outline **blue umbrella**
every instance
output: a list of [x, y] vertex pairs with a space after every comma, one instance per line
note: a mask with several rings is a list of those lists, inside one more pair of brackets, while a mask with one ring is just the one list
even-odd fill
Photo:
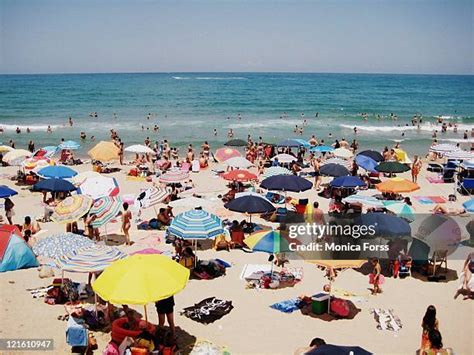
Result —
[[374, 236], [381, 237], [390, 237], [411, 236], [411, 228], [407, 221], [402, 218], [393, 215], [382, 213], [374, 212], [361, 215], [354, 220], [357, 225], [364, 225], [368, 227], [372, 227], [375, 231]]
[[359, 178], [354, 176], [341, 176], [343, 177], [338, 177], [334, 179], [330, 182], [330, 186], [336, 188], [348, 188], [363, 187], [367, 187], [366, 183]]
[[319, 145], [321, 146], [318, 146], [310, 148], [310, 152], [319, 152], [323, 153], [326, 152], [330, 152], [334, 150], [334, 148], [330, 146], [323, 145]]
[[275, 207], [265, 198], [253, 195], [248, 195], [236, 198], [225, 204], [224, 207], [232, 211], [251, 214], [254, 213], [267, 213], [275, 211]]
[[57, 165], [59, 166], [50, 166], [43, 168], [38, 171], [38, 175], [45, 178], [59, 178], [63, 179], [67, 178], [71, 178], [77, 175], [77, 172], [69, 167], [63, 166]]
[[308, 147], [310, 146], [309, 143], [301, 139], [287, 139], [283, 141], [282, 141], [277, 144], [278, 147], [298, 147], [303, 146]]
[[465, 202], [464, 204], [463, 202], [463, 207], [469, 212], [474, 212], [474, 198], [470, 200]]
[[325, 344], [317, 347], [305, 353], [305, 354], [310, 355], [346, 355], [350, 354], [355, 355], [371, 355], [372, 353], [358, 346], [342, 346], [329, 344]]
[[13, 196], [19, 194], [14, 190], [5, 185], [0, 185], [0, 198], [5, 198]]
[[323, 165], [320, 169], [320, 173], [323, 175], [337, 177], [350, 175], [350, 174], [349, 170], [345, 167], [341, 165], [332, 163], [331, 163]]
[[282, 191], [286, 191], [299, 192], [308, 190], [312, 188], [313, 184], [309, 181], [305, 179], [295, 175], [277, 175], [266, 178], [262, 181], [260, 186], [268, 190]]
[[378, 171], [374, 168], [378, 165], [378, 162], [368, 156], [358, 154], [355, 158], [355, 160], [358, 166], [370, 172], [376, 172]]
[[204, 239], [213, 238], [224, 233], [224, 230], [220, 218], [201, 209], [195, 209], [180, 214], [175, 217], [168, 228], [167, 232], [172, 235], [185, 239]]
[[377, 162], [382, 162], [384, 159], [381, 153], [378, 152], [373, 150], [366, 150], [361, 152], [357, 155], [361, 155], [369, 157]]
[[32, 248], [34, 253], [38, 256], [42, 256], [50, 258], [56, 259], [63, 256], [67, 254], [75, 254], [79, 250], [84, 247], [89, 247], [95, 244], [94, 242], [88, 238], [83, 236], [71, 233], [63, 233], [65, 234], [60, 234], [49, 236], [37, 242]]
[[80, 148], [80, 144], [74, 141], [70, 140], [63, 142], [57, 147], [61, 150], [66, 149], [72, 150], [76, 150]]
[[38, 191], [61, 192], [68, 192], [76, 190], [76, 188], [73, 184], [68, 181], [61, 179], [46, 179], [36, 183], [33, 187], [33, 191]]

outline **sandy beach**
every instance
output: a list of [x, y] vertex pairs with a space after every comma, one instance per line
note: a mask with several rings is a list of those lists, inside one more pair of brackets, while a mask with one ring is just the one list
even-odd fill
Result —
[[[175, 319], [180, 330], [178, 343], [188, 343], [204, 339], [225, 347], [233, 354], [292, 354], [297, 347], [306, 346], [313, 337], [320, 337], [331, 343], [342, 345], [358, 345], [377, 354], [412, 354], [420, 347], [421, 331], [421, 320], [428, 305], [432, 304], [437, 307], [444, 345], [453, 348], [457, 354], [472, 354], [473, 310], [472, 301], [454, 300], [453, 296], [459, 284], [459, 279], [448, 282], [426, 282], [413, 277], [402, 279], [387, 278], [383, 288], [385, 292], [376, 296], [370, 296], [367, 276], [353, 270], [342, 272], [335, 281], [335, 287], [364, 296], [354, 304], [361, 310], [353, 320], [337, 319], [330, 322], [304, 315], [298, 311], [291, 314], [282, 313], [268, 307], [273, 303], [303, 295], [311, 295], [322, 291], [322, 286], [327, 283], [323, 272], [305, 261], [291, 261], [289, 266], [304, 268], [304, 279], [293, 287], [273, 290], [245, 288], [245, 281], [239, 278], [245, 264], [266, 264], [269, 256], [265, 253], [248, 253], [238, 250], [216, 252], [211, 250], [198, 250], [198, 258], [203, 259], [218, 257], [231, 264], [225, 276], [212, 280], [191, 280], [183, 291], [176, 296]], [[54, 354], [71, 352], [65, 337], [65, 322], [56, 318], [65, 313], [62, 305], [47, 305], [40, 299], [33, 299], [27, 289], [48, 286], [52, 279], [39, 279], [37, 269], [0, 273], [1, 338], [53, 338], [55, 346]], [[178, 314], [180, 310], [211, 296], [232, 301], [235, 308], [227, 316], [209, 325], [202, 325]], [[164, 243], [162, 231], [138, 231], [134, 225], [130, 233], [134, 246], [124, 246], [119, 223], [110, 223], [107, 232], [113, 236], [109, 242], [127, 253], [147, 247], [153, 247], [163, 251], [172, 250], [171, 246]], [[1, 169], [2, 183], [20, 191], [14, 198], [15, 206], [14, 223], [21, 223], [23, 215], [40, 216], [43, 212], [40, 195], [14, 185], [6, 176], [15, 174], [17, 169], [13, 167], [5, 167]], [[213, 199], [222, 206], [216, 195], [226, 191], [226, 181], [206, 169], [191, 176], [200, 195]], [[398, 332], [376, 330], [376, 323], [369, 310], [377, 307], [391, 309], [399, 316], [403, 326]], [[424, 168], [419, 177], [421, 189], [405, 196], [435, 195], [446, 196], [453, 192], [453, 184], [429, 184], [424, 177], [428, 174]], [[121, 194], [133, 194], [150, 183], [130, 180], [125, 176], [126, 166], [122, 171], [109, 175], [117, 178]], [[456, 252], [456, 257], [449, 257], [448, 268], [460, 274], [465, 257], [473, 248], [461, 247]], [[309, 198], [310, 202], [319, 201], [322, 209], [327, 211], [329, 200], [318, 197], [314, 189], [290, 196], [297, 198]], [[51, 222], [42, 224], [42, 230], [38, 239], [64, 230], [64, 226]], [[99, 350], [104, 349], [111, 335], [96, 332]], [[150, 322], [157, 323], [157, 314], [152, 304], [147, 307]], [[413, 202], [417, 213], [429, 212], [430, 206]], [[86, 274], [66, 274], [75, 281], [86, 282]], [[154, 217], [153, 208], [143, 211], [142, 220]], [[91, 170], [90, 163], [73, 167], [79, 172]], [[242, 219], [243, 215], [231, 212], [225, 216], [230, 219]], [[189, 208], [176, 208], [175, 213], [186, 211]], [[467, 197], [459, 196], [459, 203], [466, 201]], [[158, 244], [154, 241], [157, 235], [162, 241]], [[409, 172], [398, 176], [409, 178]], [[137, 311], [143, 313], [142, 307], [135, 307]], [[270, 224], [262, 220], [255, 219], [259, 223]]]

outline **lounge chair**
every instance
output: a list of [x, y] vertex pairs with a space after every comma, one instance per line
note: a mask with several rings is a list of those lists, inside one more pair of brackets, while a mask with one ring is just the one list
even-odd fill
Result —
[[456, 172], [456, 169], [452, 168], [446, 168], [448, 167], [444, 168], [442, 177], [444, 182], [446, 183], [450, 183], [454, 182], [454, 176]]
[[442, 173], [444, 169], [443, 165], [442, 164], [434, 163], [429, 163], [427, 169], [427, 171], [432, 172]]
[[465, 195], [469, 195], [474, 193], [474, 178], [464, 178], [458, 185], [458, 190], [461, 194]]
[[447, 258], [448, 250], [438, 250], [433, 253], [432, 257], [428, 260], [428, 271], [429, 273], [432, 269], [432, 275], [430, 276], [435, 276], [436, 274], [437, 269], [441, 267], [444, 263], [445, 273], [447, 270]]

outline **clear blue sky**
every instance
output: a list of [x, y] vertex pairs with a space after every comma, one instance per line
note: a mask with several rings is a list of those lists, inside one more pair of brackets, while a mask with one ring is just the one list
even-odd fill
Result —
[[265, 0], [128, 0], [0, 0], [0, 73], [127, 72], [212, 71], [358, 72], [393, 73], [438, 73], [473, 74], [474, 52], [473, 25], [473, 0]]

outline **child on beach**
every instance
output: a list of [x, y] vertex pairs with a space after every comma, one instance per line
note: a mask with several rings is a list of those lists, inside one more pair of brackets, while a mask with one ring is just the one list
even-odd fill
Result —
[[382, 290], [379, 285], [383, 283], [383, 276], [381, 273], [381, 266], [379, 262], [378, 258], [374, 258], [370, 261], [373, 267], [373, 271], [371, 275], [370, 274], [371, 280], [372, 285], [373, 283], [373, 289], [372, 293], [373, 295], [377, 295], [378, 293], [382, 293]]

